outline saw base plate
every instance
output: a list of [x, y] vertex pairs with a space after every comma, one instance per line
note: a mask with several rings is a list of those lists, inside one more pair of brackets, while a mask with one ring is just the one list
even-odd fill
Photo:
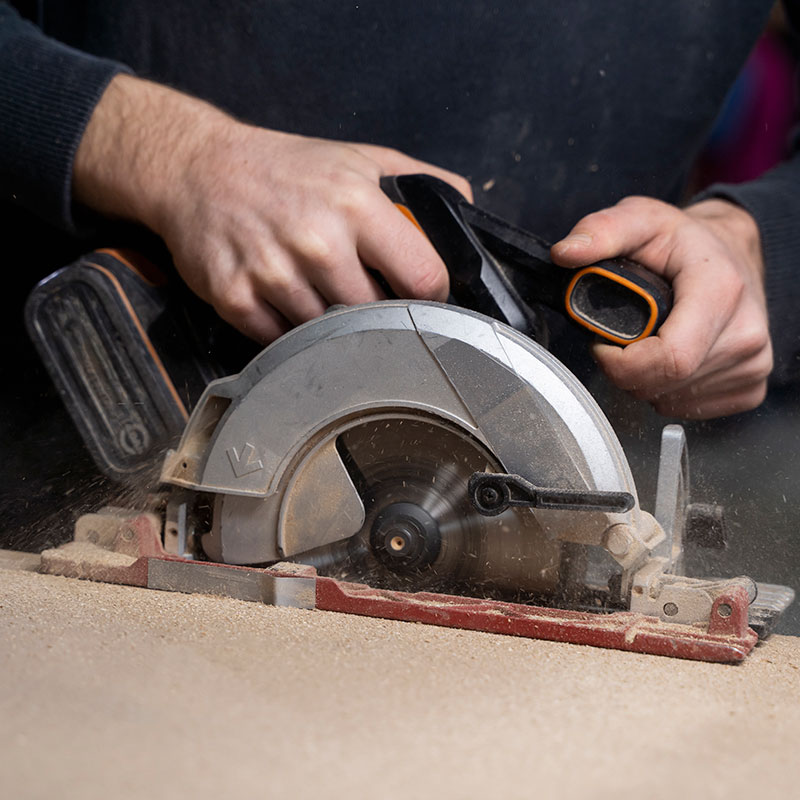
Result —
[[755, 645], [758, 637], [748, 625], [748, 598], [746, 592], [734, 590], [717, 600], [726, 606], [724, 615], [714, 614], [708, 630], [688, 625], [664, 623], [656, 618], [630, 612], [595, 613], [539, 607], [493, 600], [432, 593], [391, 591], [319, 576], [312, 567], [284, 562], [265, 569], [187, 560], [165, 553], [161, 541], [160, 523], [156, 514], [101, 513], [80, 518], [75, 541], [41, 554], [41, 572], [66, 576], [156, 589], [228, 596], [238, 599], [526, 637], [713, 662], [737, 662], [743, 660]]

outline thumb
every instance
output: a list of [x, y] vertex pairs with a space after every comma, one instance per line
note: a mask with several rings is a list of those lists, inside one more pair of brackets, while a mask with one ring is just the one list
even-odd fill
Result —
[[[634, 256], [657, 239], [664, 240], [681, 220], [682, 212], [676, 207], [651, 198], [639, 197], [623, 198], [617, 205], [586, 215], [577, 223], [566, 237], [553, 245], [551, 249], [551, 257], [556, 264], [569, 267], [585, 266], [601, 260], [624, 256]], [[652, 263], [650, 268], [656, 268], [658, 264]]]

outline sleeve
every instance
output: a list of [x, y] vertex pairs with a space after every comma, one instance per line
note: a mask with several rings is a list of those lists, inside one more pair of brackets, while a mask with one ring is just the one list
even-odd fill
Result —
[[756, 180], [741, 184], [713, 184], [692, 202], [717, 196], [737, 204], [750, 213], [759, 225], [765, 268], [765, 285], [775, 362], [771, 381], [778, 385], [800, 380], [800, 153], [796, 153], [792, 159], [776, 167]]
[[14, 204], [24, 207], [49, 223], [72, 233], [78, 232], [73, 216], [71, 197], [72, 165], [77, 148], [93, 110], [111, 79], [119, 72], [131, 72], [126, 67], [115, 62], [87, 55], [47, 37], [33, 24], [23, 20], [7, 3], [0, 3], [0, 196]]
[[[713, 184], [691, 201], [695, 202], [710, 197], [719, 197], [737, 204], [750, 213], [759, 225], [765, 268], [765, 286], [775, 361], [775, 365], [770, 381], [777, 386], [800, 381], [800, 133], [795, 138], [792, 157], [755, 180], [739, 184]], [[796, 38], [800, 30], [800, 3], [796, 0], [784, 0], [783, 6], [789, 26]]]

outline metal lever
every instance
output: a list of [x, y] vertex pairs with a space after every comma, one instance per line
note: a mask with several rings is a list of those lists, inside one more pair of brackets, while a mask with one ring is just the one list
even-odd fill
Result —
[[622, 492], [561, 489], [538, 487], [520, 476], [512, 474], [475, 472], [471, 477], [468, 486], [469, 498], [474, 508], [484, 516], [497, 516], [512, 506], [562, 510], [585, 511], [602, 511], [616, 513], [623, 513], [633, 508], [635, 501], [630, 493]]

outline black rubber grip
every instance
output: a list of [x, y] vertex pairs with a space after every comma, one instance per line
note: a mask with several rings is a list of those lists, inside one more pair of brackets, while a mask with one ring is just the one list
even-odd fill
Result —
[[625, 259], [616, 259], [595, 264], [576, 271], [567, 288], [565, 299], [566, 310], [570, 316], [585, 327], [610, 341], [620, 344], [628, 344], [656, 333], [672, 307], [672, 290], [667, 282], [641, 265]]

